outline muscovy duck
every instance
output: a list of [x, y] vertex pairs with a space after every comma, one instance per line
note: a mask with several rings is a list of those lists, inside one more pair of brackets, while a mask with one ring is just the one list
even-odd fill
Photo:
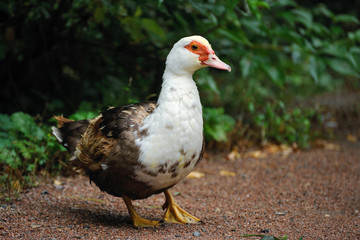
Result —
[[86, 172], [91, 180], [103, 191], [115, 196], [123, 198], [135, 227], [145, 227], [159, 225], [160, 221], [148, 220], [140, 217], [136, 212], [132, 204], [131, 200], [147, 198], [152, 195], [164, 192], [166, 201], [163, 207], [166, 210], [162, 222], [179, 223], [199, 223], [199, 219], [191, 215], [179, 207], [168, 190], [187, 176], [202, 158], [204, 147], [202, 108], [197, 87], [192, 77], [193, 73], [199, 69], [208, 66], [224, 70], [232, 71], [230, 67], [218, 58], [207, 40], [200, 36], [183, 37], [175, 44], [167, 57], [161, 92], [156, 103], [140, 103], [108, 109], [95, 118], [88, 120], [75, 121], [59, 116], [54, 117], [58, 122], [58, 128], [52, 127], [53, 133], [60, 143], [65, 146], [72, 156], [70, 159]]

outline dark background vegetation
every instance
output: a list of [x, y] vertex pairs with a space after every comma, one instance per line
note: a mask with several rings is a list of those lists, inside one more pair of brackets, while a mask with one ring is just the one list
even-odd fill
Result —
[[[61, 169], [64, 151], [50, 134], [50, 116], [61, 113], [74, 119], [91, 118], [104, 108], [150, 99], [155, 101], [160, 89], [166, 55], [177, 40], [184, 36], [196, 34], [207, 38], [220, 58], [231, 65], [233, 70], [230, 74], [211, 69], [203, 69], [195, 74], [204, 107], [205, 133], [208, 142], [224, 142], [229, 146], [244, 140], [263, 143], [269, 141], [307, 148], [313, 135], [312, 124], [322, 119], [316, 106], [302, 107], [300, 103], [321, 93], [360, 90], [360, 38], [359, 21], [360, 3], [356, 1], [229, 0], [187, 1], [153, 0], [149, 1], [69, 0], [44, 1], [38, 0], [13, 1], [5, 0], [0, 2], [0, 164], [2, 175], [1, 182], [10, 186], [11, 177], [32, 175], [43, 169], [53, 172]], [[25, 181], [13, 183], [15, 188]]]

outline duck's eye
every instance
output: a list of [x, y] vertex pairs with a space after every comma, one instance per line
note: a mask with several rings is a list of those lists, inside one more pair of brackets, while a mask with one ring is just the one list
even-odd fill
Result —
[[198, 50], [198, 46], [196, 45], [192, 45], [191, 48], [193, 50]]

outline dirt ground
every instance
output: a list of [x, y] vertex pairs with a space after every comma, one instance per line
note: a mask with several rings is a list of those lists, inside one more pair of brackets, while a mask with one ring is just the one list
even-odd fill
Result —
[[[0, 207], [0, 239], [7, 239], [217, 239], [250, 239], [241, 237], [244, 234], [259, 234], [263, 233], [279, 237], [287, 234], [290, 239], [327, 239], [360, 239], [360, 142], [342, 141], [329, 147], [293, 152], [278, 152], [271, 154], [250, 154], [231, 160], [221, 155], [209, 156], [198, 165], [195, 171], [205, 174], [186, 179], [171, 190], [178, 204], [192, 214], [202, 219], [202, 223], [198, 225], [180, 225], [168, 224], [154, 228], [136, 229], [132, 226], [125, 205], [122, 200], [102, 192], [84, 176], [43, 180], [38, 187], [30, 189], [21, 195], [21, 199], [12, 203], [2, 203]], [[163, 211], [160, 207], [164, 201], [164, 195], [160, 194], [134, 203], [139, 214], [148, 219], [161, 219]]]

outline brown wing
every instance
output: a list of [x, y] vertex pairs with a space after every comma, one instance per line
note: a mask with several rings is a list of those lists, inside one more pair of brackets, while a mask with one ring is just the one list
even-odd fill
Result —
[[87, 129], [78, 145], [75, 153], [79, 159], [81, 167], [90, 172], [100, 170], [103, 168], [100, 164], [106, 164], [112, 158], [121, 159], [125, 159], [132, 162], [138, 160], [139, 150], [135, 143], [135, 136], [142, 133], [138, 130], [146, 117], [153, 112], [156, 107], [154, 103], [148, 103], [139, 103], [121, 107], [111, 108], [103, 112], [97, 117], [91, 120], [88, 128]]

